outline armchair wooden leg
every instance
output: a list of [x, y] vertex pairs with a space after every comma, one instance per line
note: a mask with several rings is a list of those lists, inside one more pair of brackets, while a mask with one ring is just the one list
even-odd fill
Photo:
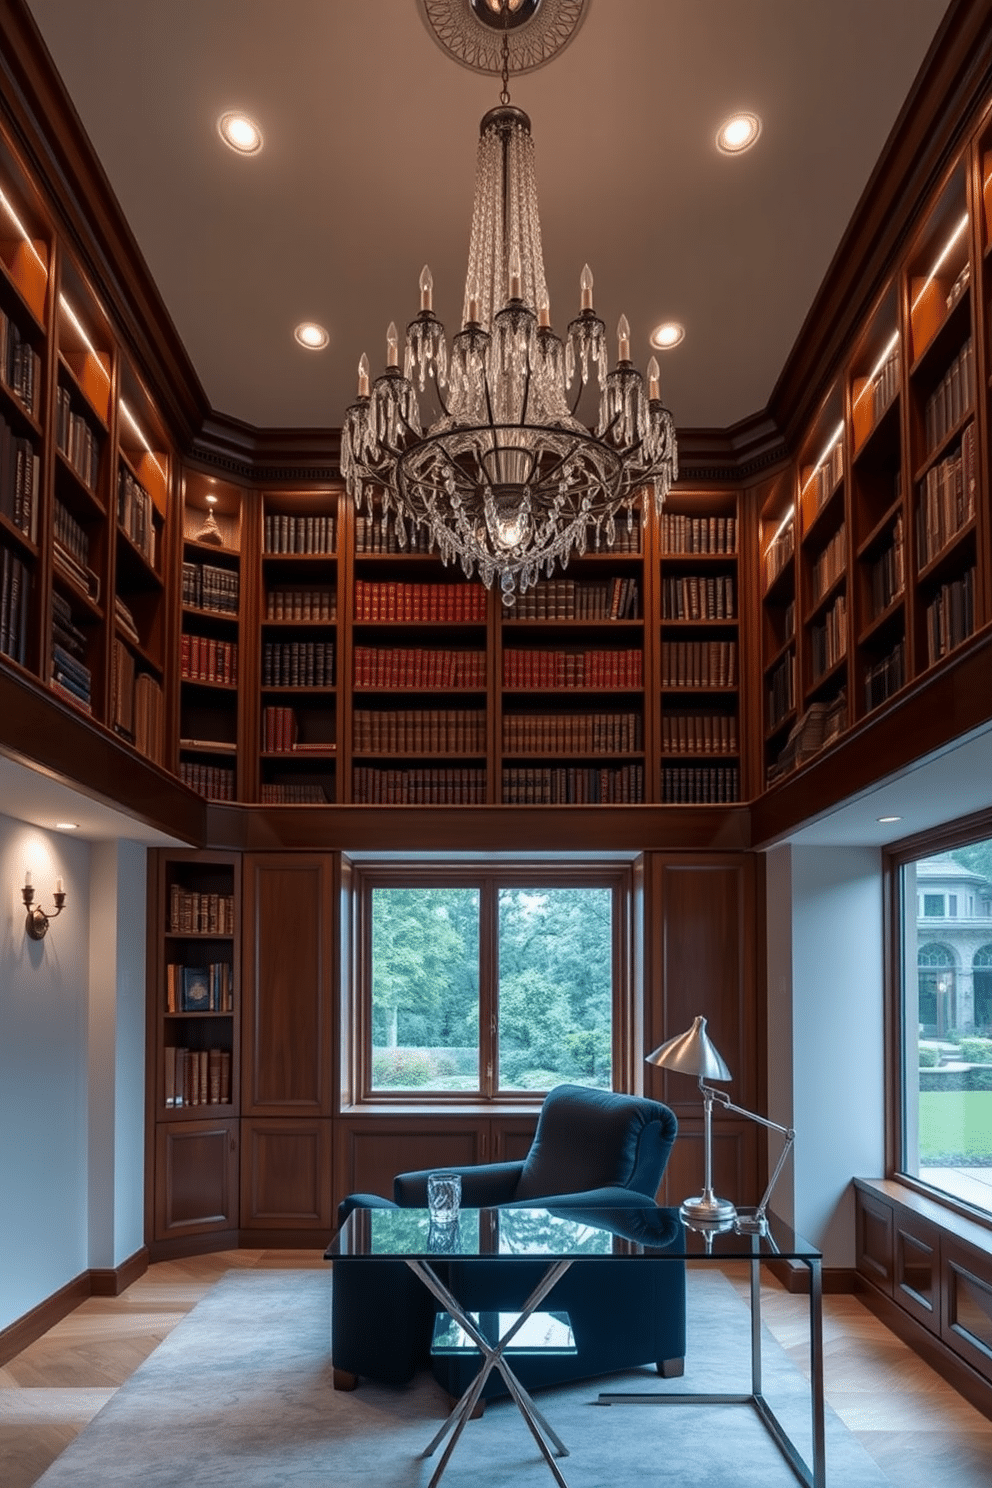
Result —
[[664, 1378], [675, 1378], [683, 1376], [685, 1364], [684, 1358], [680, 1357], [656, 1362], [657, 1373]]
[[[484, 1416], [486, 1403], [484, 1398], [480, 1398], [469, 1417], [470, 1420], [480, 1419]], [[449, 1411], [455, 1408], [459, 1399], [449, 1394], [448, 1396], [449, 1406]]]
[[358, 1379], [358, 1375], [335, 1367], [333, 1370], [333, 1389], [341, 1391], [353, 1391], [357, 1387]]

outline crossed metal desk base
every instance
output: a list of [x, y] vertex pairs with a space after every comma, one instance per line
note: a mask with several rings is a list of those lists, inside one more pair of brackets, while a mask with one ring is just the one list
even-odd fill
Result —
[[[805, 1259], [810, 1277], [809, 1299], [812, 1437], [812, 1467], [806, 1462], [762, 1392], [761, 1281], [756, 1239], [752, 1241], [755, 1254], [750, 1261], [751, 1345], [751, 1393], [628, 1392], [602, 1392], [597, 1399], [601, 1405], [636, 1404], [676, 1406], [730, 1404], [751, 1405], [804, 1488], [826, 1488], [822, 1313], [822, 1262], [818, 1259]], [[568, 1486], [554, 1455], [567, 1456], [569, 1452], [511, 1369], [504, 1355], [517, 1332], [572, 1264], [571, 1258], [552, 1263], [508, 1330], [493, 1346], [482, 1333], [425, 1260], [409, 1258], [405, 1261], [479, 1348], [483, 1358], [479, 1371], [421, 1456], [428, 1459], [450, 1432], [450, 1437], [428, 1487], [436, 1488], [458, 1440], [480, 1398], [489, 1375], [495, 1367], [502, 1376], [560, 1488]]]
[[[810, 1274], [809, 1308], [810, 1330], [810, 1381], [812, 1424], [812, 1467], [803, 1459], [788, 1433], [762, 1392], [761, 1302], [760, 1264], [756, 1255], [750, 1262], [751, 1336], [751, 1394], [670, 1392], [632, 1393], [600, 1393], [598, 1402], [603, 1405], [624, 1404], [675, 1405], [747, 1404], [752, 1407], [776, 1443], [800, 1482], [807, 1488], [826, 1488], [822, 1318], [822, 1262], [818, 1259], [804, 1259]], [[757, 1252], [756, 1238], [752, 1247]]]
[[447, 1435], [452, 1433], [428, 1487], [436, 1488], [464, 1427], [478, 1403], [487, 1380], [494, 1367], [501, 1374], [511, 1395], [533, 1435], [560, 1488], [569, 1488], [553, 1455], [568, 1456], [567, 1448], [549, 1424], [512, 1370], [505, 1356], [514, 1336], [572, 1264], [571, 1259], [563, 1259], [551, 1265], [524, 1304], [511, 1327], [494, 1345], [484, 1338], [471, 1318], [425, 1260], [406, 1258], [407, 1264], [460, 1325], [481, 1351], [482, 1363], [479, 1371], [421, 1456], [428, 1459]]

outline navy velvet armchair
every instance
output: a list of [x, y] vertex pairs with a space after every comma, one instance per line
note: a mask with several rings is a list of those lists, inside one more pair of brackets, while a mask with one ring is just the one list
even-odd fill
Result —
[[[619, 1209], [652, 1206], [677, 1132], [676, 1118], [667, 1106], [647, 1099], [563, 1084], [546, 1096], [530, 1151], [525, 1160], [460, 1168], [463, 1208], [511, 1206], [563, 1209]], [[568, 1311], [577, 1344], [576, 1356], [518, 1356], [513, 1366], [525, 1387], [536, 1387], [652, 1363], [665, 1375], [681, 1374], [685, 1350], [685, 1272], [680, 1261], [582, 1260], [565, 1274], [542, 1304], [547, 1311]], [[419, 1367], [432, 1363], [436, 1376], [451, 1396], [459, 1396], [476, 1368], [469, 1360], [429, 1355], [436, 1301], [405, 1265], [353, 1259], [334, 1262], [331, 1339], [335, 1387], [352, 1389], [359, 1375], [395, 1385], [408, 1381]], [[506, 1311], [519, 1307], [546, 1269], [543, 1263], [489, 1260], [438, 1263], [437, 1272], [469, 1311]], [[426, 1207], [427, 1171], [397, 1175], [392, 1203], [399, 1207]], [[391, 1206], [391, 1200], [355, 1193], [340, 1205], [339, 1224], [355, 1206]], [[505, 1390], [495, 1370], [484, 1393], [489, 1397]]]

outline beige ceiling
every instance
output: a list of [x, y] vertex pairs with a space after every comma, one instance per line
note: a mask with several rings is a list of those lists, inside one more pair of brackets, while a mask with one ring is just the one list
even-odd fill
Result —
[[[461, 308], [478, 120], [497, 100], [498, 85], [449, 61], [427, 33], [416, 0], [28, 0], [214, 409], [260, 426], [339, 426], [363, 348], [381, 366], [386, 323], [411, 319], [423, 261], [435, 272], [437, 308], [451, 331]], [[944, 13], [946, 0], [595, 0], [573, 45], [547, 67], [512, 84], [512, 98], [532, 115], [553, 322], [561, 331], [575, 310], [583, 260], [594, 267], [597, 305], [611, 329], [623, 310], [633, 326], [633, 355], [644, 366], [651, 326], [669, 316], [686, 323], [686, 342], [663, 358], [663, 390], [680, 426], [727, 426], [763, 408]], [[718, 155], [713, 137], [725, 115], [743, 106], [760, 114], [765, 128], [756, 150], [736, 160]], [[250, 111], [264, 129], [265, 147], [255, 159], [236, 158], [218, 140], [214, 121], [229, 107]], [[332, 343], [323, 354], [298, 349], [291, 330], [304, 317], [326, 324]]]

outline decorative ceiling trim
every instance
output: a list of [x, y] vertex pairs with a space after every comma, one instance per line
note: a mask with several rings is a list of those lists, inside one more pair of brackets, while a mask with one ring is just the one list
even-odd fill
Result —
[[[499, 77], [503, 66], [503, 29], [481, 20], [474, 12], [472, 0], [419, 0], [419, 11], [429, 33], [438, 45], [457, 62], [475, 72]], [[509, 57], [509, 74], [516, 75], [533, 71], [545, 65], [573, 40], [587, 14], [591, 0], [539, 0], [531, 16], [515, 25], [511, 23], [506, 29]]]

